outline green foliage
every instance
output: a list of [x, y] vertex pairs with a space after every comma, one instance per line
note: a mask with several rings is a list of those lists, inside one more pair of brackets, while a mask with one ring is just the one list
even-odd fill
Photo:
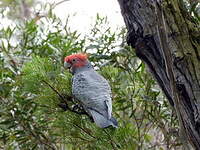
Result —
[[[86, 36], [82, 36], [76, 31], [71, 31], [67, 24], [63, 25], [61, 21], [53, 15], [49, 15], [48, 19], [40, 20], [36, 23], [35, 20], [27, 21], [14, 27], [2, 28], [1, 32], [0, 73], [0, 104], [0, 147], [3, 149], [23, 149], [86, 149], [90, 150], [115, 149], [161, 149], [165, 146], [172, 148], [178, 146], [179, 142], [177, 134], [177, 123], [176, 118], [172, 115], [167, 102], [155, 82], [146, 70], [145, 66], [141, 61], [137, 59], [132, 49], [124, 43], [125, 29], [119, 29], [113, 33], [106, 19], [97, 15], [97, 19], [90, 32]], [[110, 128], [106, 129], [100, 129], [86, 116], [76, 114], [67, 110], [65, 111], [58, 106], [61, 100], [55, 90], [61, 94], [69, 104], [70, 108], [73, 104], [67, 97], [71, 95], [71, 74], [63, 68], [63, 58], [67, 55], [79, 52], [85, 52], [90, 54], [90, 60], [101, 74], [108, 79], [112, 88], [113, 98], [113, 114], [117, 119], [119, 123], [119, 129]], [[49, 86], [50, 84], [54, 90]]]
[[[199, 25], [200, 21], [200, 4], [199, 0], [181, 0], [180, 2], [182, 5], [185, 11], [189, 12], [189, 14], [191, 21], [196, 24]], [[188, 15], [188, 14], [184, 14], [187, 15]]]

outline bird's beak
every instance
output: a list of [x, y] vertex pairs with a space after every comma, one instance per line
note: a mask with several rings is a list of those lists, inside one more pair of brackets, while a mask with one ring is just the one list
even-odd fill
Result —
[[66, 62], [64, 62], [64, 68], [69, 69], [71, 68], [71, 64]]

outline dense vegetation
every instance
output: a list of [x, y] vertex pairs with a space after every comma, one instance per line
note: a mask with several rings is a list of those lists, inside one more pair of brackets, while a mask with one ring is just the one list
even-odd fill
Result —
[[[0, 36], [0, 148], [13, 150], [18, 148], [22, 150], [31, 149], [100, 149], [150, 149], [180, 147], [181, 144], [178, 137], [177, 120], [164, 97], [141, 61], [137, 59], [130, 47], [126, 45], [124, 40], [126, 31], [123, 27], [115, 31], [110, 27], [106, 17], [97, 16], [96, 20], [89, 33], [85, 35], [81, 34], [77, 31], [73, 31], [68, 25], [68, 19], [65, 23], [55, 16], [50, 9], [47, 16], [43, 19], [37, 20], [35, 18], [20, 22], [16, 22], [11, 26], [1, 27]], [[75, 104], [70, 98], [71, 94], [71, 76], [69, 72], [63, 68], [63, 58], [67, 55], [79, 52], [84, 52], [89, 54], [89, 58], [95, 67], [109, 82], [112, 88], [113, 98], [113, 115], [117, 118], [119, 125], [119, 129], [99, 129], [87, 116], [77, 114], [69, 111], [63, 103], [67, 103], [70, 108]]]

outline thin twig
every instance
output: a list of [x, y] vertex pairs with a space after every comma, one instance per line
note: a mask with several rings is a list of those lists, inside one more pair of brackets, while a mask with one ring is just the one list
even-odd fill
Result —
[[73, 126], [77, 127], [87, 134], [88, 135], [95, 139], [97, 138], [94, 136], [89, 132], [80, 126], [76, 124], [73, 124]]
[[70, 0], [63, 0], [59, 2], [54, 4], [53, 6], [52, 4], [52, 9], [53, 9], [57, 6], [65, 2], [69, 1]]
[[41, 81], [43, 82], [49, 86], [60, 98], [60, 100], [63, 100], [60, 102], [65, 102], [65, 100], [63, 96], [52, 86], [46, 81], [44, 80]]
[[68, 110], [74, 113], [81, 115], [88, 115], [86, 116], [90, 117], [86, 111], [84, 109], [82, 112], [76, 111], [72, 108], [73, 109], [70, 108], [64, 96], [63, 96], [51, 85], [46, 81], [44, 80], [41, 81], [43, 82], [47, 85], [58, 95], [60, 99], [59, 99], [61, 103], [62, 103], [66, 106], [65, 107], [64, 109], [60, 104], [59, 107], [60, 107], [64, 110]]
[[[106, 130], [103, 130], [108, 136], [110, 140], [111, 145], [114, 150], [117, 150], [117, 148], [116, 147], [117, 145], [117, 143], [111, 137], [111, 135]], [[115, 145], [116, 145], [116, 146]]]

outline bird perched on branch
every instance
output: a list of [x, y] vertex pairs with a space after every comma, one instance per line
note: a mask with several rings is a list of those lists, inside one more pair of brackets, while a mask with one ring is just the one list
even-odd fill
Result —
[[110, 126], [112, 126], [116, 128], [118, 123], [114, 117], [112, 117], [112, 106], [111, 93], [111, 89], [109, 84], [105, 78], [103, 77], [93, 69], [93, 67], [87, 58], [86, 54], [79, 53], [81, 54], [75, 54], [65, 57], [64, 62], [64, 67], [70, 69], [70, 71], [73, 75], [72, 92], [73, 96], [78, 100], [84, 109], [93, 119], [97, 126], [101, 127], [102, 128], [106, 128]]

